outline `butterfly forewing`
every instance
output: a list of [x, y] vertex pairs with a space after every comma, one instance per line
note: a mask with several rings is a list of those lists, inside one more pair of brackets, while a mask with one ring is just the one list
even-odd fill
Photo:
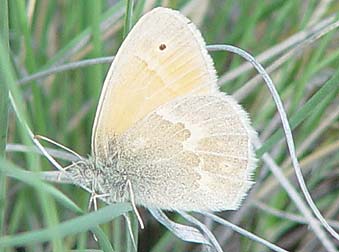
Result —
[[176, 97], [192, 93], [206, 94], [216, 90], [216, 76], [212, 61], [205, 48], [205, 44], [199, 32], [189, 20], [178, 12], [163, 8], [157, 8], [142, 17], [128, 35], [118, 52], [115, 59], [110, 68], [104, 84], [97, 111], [92, 136], [92, 149], [95, 156], [107, 157], [108, 149], [108, 138], [122, 134], [136, 122], [151, 112], [159, 106], [168, 102]]

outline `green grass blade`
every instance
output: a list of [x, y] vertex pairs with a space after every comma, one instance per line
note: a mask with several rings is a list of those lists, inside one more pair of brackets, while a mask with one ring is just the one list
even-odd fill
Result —
[[[332, 78], [325, 83], [323, 87], [320, 88], [318, 92], [314, 95], [312, 97], [295, 115], [291, 117], [290, 123], [293, 130], [295, 128], [313, 113], [316, 106], [328, 96], [336, 96], [339, 90], [339, 69], [332, 77]], [[262, 156], [266, 152], [271, 149], [273, 145], [277, 143], [283, 136], [283, 131], [280, 129], [267, 140], [264, 144], [257, 152], [257, 156]]]
[[62, 238], [67, 236], [85, 232], [86, 231], [97, 227], [97, 225], [105, 223], [117, 217], [118, 217], [132, 209], [129, 203], [120, 203], [108, 206], [107, 206], [95, 212], [92, 212], [82, 216], [75, 218], [52, 227], [47, 228], [34, 231], [27, 232], [16, 235], [11, 236], [7, 236], [0, 238], [0, 247], [20, 246], [39, 243], [51, 240], [57, 238]]
[[[16, 112], [19, 119], [20, 117], [22, 124], [20, 124], [20, 132], [24, 143], [29, 146], [32, 146], [32, 140], [27, 129], [24, 128], [23, 124], [27, 124], [28, 118], [26, 109], [25, 105], [25, 101], [17, 84], [16, 79], [13, 68], [11, 62], [9, 62], [8, 57], [0, 57], [0, 69], [5, 69], [2, 75], [9, 90], [12, 96], [13, 101], [16, 105]], [[37, 197], [39, 200], [43, 215], [44, 219], [48, 225], [52, 226], [59, 222], [58, 219], [57, 212], [53, 199], [52, 201], [44, 191], [37, 191]], [[26, 155], [28, 163], [28, 169], [35, 170], [39, 170], [40, 168], [39, 158], [29, 153]], [[53, 240], [52, 242], [54, 247], [57, 249], [62, 250], [63, 245], [60, 240]], [[3, 44], [0, 40], [0, 55], [6, 55], [6, 50]]]
[[114, 250], [106, 234], [98, 227], [95, 227], [90, 230], [94, 233], [94, 234], [98, 240], [99, 244], [100, 244], [100, 248], [105, 252], [114, 252]]
[[[45, 65], [40, 68], [40, 70], [47, 69], [53, 65], [60, 64], [60, 62], [63, 62], [69, 59], [70, 56], [74, 54], [74, 50], [75, 52], [79, 46], [80, 45], [87, 44], [87, 40], [89, 40], [89, 36], [91, 35], [91, 31], [90, 27], [88, 27], [78, 34], [75, 35], [74, 38], [69, 41], [66, 45], [59, 49], [59, 51], [51, 58], [48, 61]], [[101, 20], [102, 22], [114, 15], [117, 15], [117, 19], [121, 18], [119, 14], [123, 7], [123, 1], [118, 1], [117, 3], [104, 13], [100, 15], [102, 16]]]
[[[2, 78], [0, 77], [0, 88], [1, 92], [0, 93], [0, 158], [5, 156], [5, 150], [7, 141], [8, 119], [8, 105], [9, 107], [8, 90], [6, 84]], [[9, 41], [8, 18], [8, 4], [7, 0], [0, 0], [0, 37], [3, 41], [6, 53], [5, 52], [4, 57], [9, 57]], [[0, 174], [0, 235], [4, 234], [4, 225], [6, 204], [6, 177]], [[0, 71], [0, 76], [3, 74]]]
[[19, 168], [13, 164], [4, 160], [0, 160], [0, 170], [1, 174], [5, 174], [7, 176], [14, 178], [23, 182], [33, 187], [39, 191], [44, 191], [51, 195], [55, 199], [60, 202], [63, 206], [69, 209], [75, 213], [80, 214], [84, 212], [71, 200], [65, 195], [61, 192], [52, 186], [40, 180], [38, 176], [33, 173], [30, 173]]
[[126, 0], [126, 10], [124, 24], [124, 34], [123, 32], [124, 39], [132, 28], [133, 14], [133, 9], [134, 1], [132, 0]]

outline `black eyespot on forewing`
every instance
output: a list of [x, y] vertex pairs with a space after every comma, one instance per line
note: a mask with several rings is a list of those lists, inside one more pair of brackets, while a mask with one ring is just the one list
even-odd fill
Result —
[[164, 44], [160, 44], [159, 49], [162, 51], [166, 49], [166, 45]]

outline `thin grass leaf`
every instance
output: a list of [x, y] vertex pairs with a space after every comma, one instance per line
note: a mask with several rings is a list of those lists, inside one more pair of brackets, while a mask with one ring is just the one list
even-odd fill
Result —
[[75, 62], [68, 63], [61, 65], [52, 67], [46, 70], [41, 71], [31, 75], [25, 77], [18, 81], [18, 83], [23, 85], [35, 80], [41, 79], [50, 75], [51, 75], [62, 72], [85, 67], [97, 64], [109, 64], [113, 62], [114, 57], [109, 56], [111, 57], [105, 57], [90, 59], [83, 60]]
[[179, 224], [170, 220], [164, 213], [164, 212], [158, 209], [148, 209], [148, 210], [152, 215], [158, 221], [162, 224], [170, 231], [175, 235], [184, 241], [196, 243], [207, 245], [211, 245], [210, 241], [207, 240], [198, 229], [192, 227]]
[[197, 219], [183, 211], [178, 211], [179, 214], [189, 222], [193, 224], [199, 228], [206, 238], [208, 238], [211, 244], [213, 249], [218, 252], [223, 252], [222, 248], [213, 234], [206, 225], [201, 222]]
[[[54, 65], [63, 63], [82, 48], [89, 43], [91, 34], [90, 28], [87, 28], [79, 34], [74, 37], [62, 48], [51, 58], [48, 61], [45, 65], [40, 68], [41, 70], [45, 70]], [[123, 14], [123, 0], [120, 0], [113, 6], [104, 13], [102, 14], [101, 25], [101, 29], [107, 29], [107, 25], [111, 25], [121, 18]]]
[[[314, 112], [314, 108], [322, 101], [328, 97], [336, 97], [339, 91], [339, 69], [331, 78], [331, 79], [326, 82], [306, 103], [296, 114], [292, 116], [290, 120], [291, 128], [293, 129], [300, 125], [300, 124]], [[277, 144], [279, 140], [283, 138], [283, 131], [284, 130], [280, 129], [270, 137], [257, 152], [256, 152], [258, 156], [261, 156], [270, 149], [271, 149], [273, 145]]]
[[284, 249], [279, 247], [274, 244], [271, 243], [266, 240], [255, 235], [225, 220], [211, 213], [205, 212], [206, 213], [201, 213], [211, 218], [215, 221], [226, 227], [231, 228], [235, 231], [242, 234], [250, 239], [254, 240], [266, 246], [274, 251], [281, 252], [288, 252]]
[[[24, 105], [25, 104], [20, 91], [16, 84], [14, 72], [11, 64], [8, 60], [8, 58], [0, 58], [0, 68], [7, 69], [3, 76], [9, 90], [9, 97], [16, 114], [20, 122], [20, 127], [21, 133], [24, 143], [30, 146], [32, 145], [33, 134], [30, 130], [27, 123], [27, 118], [26, 111]], [[44, 219], [48, 226], [52, 226], [59, 222], [56, 207], [54, 203], [48, 196], [45, 191], [37, 191], [36, 193], [38, 198], [41, 203], [41, 207]], [[37, 157], [30, 154], [26, 154], [28, 161], [29, 168], [33, 170], [39, 170], [40, 166], [39, 161]], [[58, 250], [63, 250], [63, 245], [60, 239], [56, 238], [51, 240], [54, 247]], [[3, 46], [0, 40], [0, 55], [5, 55], [6, 51]]]
[[[264, 52], [256, 56], [256, 59], [262, 64], [268, 61], [274, 57], [282, 54], [291, 48], [295, 47], [305, 40], [310, 36], [311, 36], [327, 27], [332, 23], [337, 20], [336, 16], [334, 15], [326, 18], [317, 24], [307, 29], [294, 34], [279, 44], [275, 45]], [[233, 80], [242, 74], [243, 74], [252, 69], [252, 65], [248, 62], [241, 64], [241, 66], [229, 71], [221, 76], [218, 81], [220, 87], [226, 83]]]
[[142, 16], [144, 9], [146, 1], [147, 0], [138, 0], [135, 5], [133, 17], [133, 22], [132, 27], [138, 19]]
[[[9, 105], [8, 90], [5, 81], [2, 77], [4, 73], [1, 72], [5, 70], [6, 72], [7, 68], [1, 68], [0, 77], [0, 91], [1, 89], [0, 96], [0, 157], [5, 157], [5, 147], [7, 142], [8, 116], [8, 109]], [[0, 37], [4, 46], [5, 52], [1, 57], [6, 57], [5, 61], [9, 61], [9, 42], [8, 19], [8, 4], [7, 0], [0, 0]]]
[[132, 210], [130, 204], [126, 203], [118, 203], [113, 205], [107, 206], [95, 212], [92, 212], [82, 216], [63, 222], [55, 226], [44, 229], [22, 233], [17, 235], [9, 236], [5, 236], [0, 238], [0, 248], [29, 245], [44, 242], [49, 241], [56, 238], [63, 238], [67, 236], [82, 233], [86, 231], [97, 227], [97, 225], [105, 223], [120, 216], [125, 213]]
[[114, 252], [114, 250], [110, 242], [109, 243], [109, 239], [105, 233], [105, 232], [101, 231], [103, 230], [97, 227], [95, 227], [91, 229], [91, 230], [98, 240], [99, 244], [100, 244], [100, 248], [105, 252]]
[[[242, 47], [256, 55], [258, 60], [270, 66], [267, 71], [273, 70], [272, 75], [288, 108], [304, 104], [322, 88], [338, 69], [339, 52], [335, 24], [338, 20], [338, 5], [333, 1], [312, 1], [307, 6], [302, 1], [282, 0], [256, 4], [249, 0], [231, 0], [216, 5], [212, 4], [213, 0], [184, 0], [152, 1], [137, 0], [133, 12], [133, 23], [139, 18], [144, 8], [148, 10], [156, 6], [166, 6], [179, 9], [193, 20], [209, 43], [224, 42]], [[17, 8], [19, 0], [8, 1], [11, 50], [11, 62], [15, 68], [15, 73], [23, 78], [32, 67], [31, 60], [25, 60], [26, 45], [31, 44], [36, 66], [34, 73], [44, 70], [57, 70], [49, 67], [68, 61], [73, 61], [112, 54], [120, 46], [123, 31], [126, 0], [114, 1], [101, 0], [104, 13], [100, 12], [96, 18], [100, 20], [100, 30], [94, 30], [89, 5], [78, 1], [66, 1], [61, 4], [54, 1], [29, 1]], [[99, 75], [95, 69], [71, 71], [56, 75], [31, 84], [41, 91], [48, 135], [84, 155], [88, 153], [96, 94], [100, 90], [97, 79]], [[339, 208], [338, 194], [335, 182], [339, 175], [336, 169], [338, 163], [336, 119], [327, 122], [325, 128], [319, 131], [325, 120], [336, 117], [336, 92], [314, 105], [314, 112], [308, 111], [308, 116], [293, 130], [301, 165], [309, 189], [326, 219], [336, 219]], [[253, 76], [251, 64], [242, 64], [240, 58], [222, 54], [212, 54], [218, 72], [222, 74], [219, 82], [229, 81], [222, 89], [237, 96], [239, 89], [242, 103], [251, 113], [252, 120], [266, 139], [278, 129], [280, 120], [270, 99], [260, 77], [243, 84]], [[241, 209], [227, 212], [227, 217], [250, 232], [259, 234], [267, 240], [291, 251], [324, 251], [323, 245], [317, 238], [312, 228], [284, 219], [274, 217], [259, 208], [253, 211], [252, 204], [259, 195], [255, 193], [248, 196]], [[7, 205], [13, 205], [13, 210], [5, 214], [6, 233], [15, 235], [22, 230], [33, 230], [39, 227], [47, 227], [55, 216], [46, 214], [46, 204], [61, 216], [66, 216], [69, 211], [62, 205], [56, 209], [53, 196], [46, 193], [48, 200], [44, 199], [24, 182], [14, 181], [7, 191]], [[290, 195], [289, 187], [281, 187], [282, 179], [276, 177], [265, 163], [255, 184], [259, 192], [268, 192], [269, 197], [261, 197], [260, 201], [281, 212], [299, 212], [307, 225], [311, 222], [300, 208], [300, 202], [310, 212], [298, 190], [294, 190], [300, 199]], [[199, 245], [183, 242], [161, 226], [145, 218], [146, 230], [140, 233], [141, 242], [139, 248], [146, 251], [195, 251]], [[28, 170], [37, 169], [37, 154], [30, 151], [31, 141], [19, 123], [14, 123], [10, 116], [8, 149], [16, 150], [6, 154], [13, 162]], [[259, 243], [235, 236], [232, 229], [214, 223], [210, 227], [225, 251], [244, 250], [255, 252], [267, 250]], [[133, 248], [129, 241], [126, 248], [125, 226], [120, 218], [111, 223], [104, 224], [102, 230], [118, 252]], [[283, 176], [292, 182], [294, 177], [285, 145], [277, 138], [269, 150], [274, 162], [284, 172]], [[24, 104], [24, 113], [28, 112], [25, 123], [39, 133], [41, 125], [36, 125], [31, 115], [37, 112], [32, 105], [32, 86], [23, 85], [19, 87], [20, 98], [13, 103]], [[65, 239], [64, 246], [70, 244], [79, 251], [87, 251], [92, 244], [91, 236], [87, 232]], [[66, 186], [63, 191], [77, 200], [82, 210], [87, 207], [88, 194], [80, 190], [73, 191], [71, 186]], [[23, 248], [28, 251], [46, 250], [44, 243], [28, 245]], [[311, 43], [311, 37], [325, 33], [330, 29], [334, 30], [333, 34]], [[18, 21], [27, 19], [28, 33]], [[111, 250], [98, 242], [98, 250]], [[29, 193], [33, 191], [37, 196], [30, 200]], [[296, 115], [300, 112], [290, 109], [290, 115]], [[60, 152], [58, 157], [70, 159]], [[225, 233], [229, 233], [227, 242], [223, 238]], [[91, 40], [92, 35], [103, 41]], [[17, 246], [5, 250], [18, 250]], [[18, 142], [24, 146], [12, 146]], [[57, 251], [53, 243], [47, 243]], [[182, 218], [173, 217], [180, 222]], [[196, 16], [202, 17], [196, 22]], [[24, 153], [15, 151], [23, 149]], [[298, 94], [293, 92], [299, 88]], [[230, 66], [236, 67], [230, 71]], [[102, 69], [108, 68], [103, 64]]]
[[[332, 252], [336, 251], [335, 247], [330, 239], [326, 235], [320, 225], [317, 219], [315, 219], [311, 212], [310, 208], [305, 204], [303, 199], [300, 196], [296, 190], [286, 178], [279, 167], [276, 164], [272, 158], [266, 153], [262, 157], [265, 163], [269, 166], [271, 171], [275, 176], [284, 189], [296, 206], [305, 217], [308, 221], [308, 223], [313, 230], [315, 234], [322, 243], [327, 250]], [[261, 146], [258, 138], [257, 140], [256, 147]]]
[[[268, 213], [277, 217], [284, 219], [286, 219], [292, 222], [296, 222], [307, 225], [308, 223], [306, 219], [303, 216], [294, 214], [292, 213], [281, 211], [277, 209], [272, 208], [265, 204], [260, 202], [261, 201], [256, 201], [255, 203], [254, 201], [255, 207], [259, 208]], [[328, 222], [331, 226], [337, 230], [339, 230], [339, 221], [335, 220], [328, 220]]]
[[[62, 159], [66, 161], [73, 162], [75, 162], [79, 160], [80, 159], [76, 156], [70, 153], [63, 150], [56, 149], [50, 148], [45, 148], [48, 153], [54, 158], [58, 159]], [[6, 148], [6, 152], [15, 152], [32, 153], [36, 153], [40, 155], [44, 155], [38, 148], [34, 147], [30, 147], [25, 145], [17, 144], [7, 144]]]
[[[0, 158], [5, 158], [5, 150], [7, 142], [8, 120], [9, 99], [8, 98], [8, 89], [4, 80], [0, 77], [0, 130]], [[0, 0], [0, 38], [3, 42], [6, 52], [2, 57], [9, 57], [9, 41], [8, 18], [8, 4], [7, 0]], [[7, 184], [6, 177], [0, 174], [0, 232], [0, 236], [5, 233], [5, 212], [7, 204], [6, 203], [6, 197], [7, 189], [6, 191]], [[1, 68], [0, 75], [1, 76], [3, 75], [2, 71], [8, 70]], [[4, 61], [10, 61], [8, 59]]]
[[[327, 223], [325, 219], [320, 212], [314, 202], [308, 190], [303, 176], [301, 170], [299, 162], [296, 156], [296, 153], [294, 141], [292, 134], [291, 127], [288, 121], [286, 112], [284, 108], [280, 97], [270, 77], [262, 66], [251, 55], [244, 51], [238, 48], [232, 46], [224, 45], [214, 46], [214, 50], [223, 50], [232, 52], [237, 54], [241, 56], [253, 64], [253, 65], [263, 78], [271, 94], [276, 106], [280, 116], [286, 139], [287, 145], [295, 172], [300, 186], [309, 206], [313, 212], [328, 232], [334, 237], [339, 240], [339, 234]], [[314, 217], [308, 214], [308, 218], [311, 226], [315, 233], [326, 248], [330, 251], [335, 251], [334, 246], [327, 236], [319, 226], [317, 222], [312, 218]]]
[[125, 0], [126, 2], [126, 9], [124, 23], [124, 30], [123, 37], [125, 38], [131, 29], [133, 24], [133, 12], [134, 0]]
[[39, 191], [44, 191], [51, 195], [52, 197], [65, 207], [73, 212], [78, 214], [82, 214], [84, 212], [76, 204], [65, 195], [61, 192], [52, 186], [41, 181], [38, 176], [31, 172], [25, 171], [19, 168], [15, 165], [7, 161], [0, 159], [0, 171], [3, 175], [14, 178], [21, 181], [26, 184], [30, 185]]

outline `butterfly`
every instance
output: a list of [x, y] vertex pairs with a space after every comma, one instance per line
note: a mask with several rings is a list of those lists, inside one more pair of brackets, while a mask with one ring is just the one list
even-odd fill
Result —
[[91, 158], [77, 162], [68, 170], [78, 184], [89, 188], [108, 203], [134, 201], [136, 205], [167, 210], [202, 211], [217, 211], [237, 209], [252, 184], [251, 175], [255, 167], [255, 156], [251, 140], [255, 133], [251, 126], [247, 113], [232, 97], [218, 91], [216, 71], [201, 34], [191, 21], [175, 10], [160, 7], [152, 10], [140, 18], [121, 45], [105, 79], [97, 109], [93, 127], [91, 145], [92, 151]]

